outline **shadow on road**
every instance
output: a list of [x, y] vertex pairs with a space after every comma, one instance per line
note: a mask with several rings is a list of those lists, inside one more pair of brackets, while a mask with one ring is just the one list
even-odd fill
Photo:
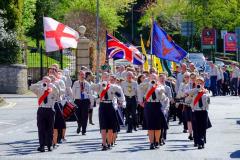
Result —
[[10, 147], [7, 151], [6, 149], [6, 156], [10, 156], [23, 155], [28, 155], [36, 153], [38, 153], [37, 150], [38, 145], [39, 147], [39, 143], [37, 139], [33, 140], [25, 140], [12, 142], [8, 143], [4, 143], [0, 144], [0, 145], [4, 145], [4, 146], [8, 145]]

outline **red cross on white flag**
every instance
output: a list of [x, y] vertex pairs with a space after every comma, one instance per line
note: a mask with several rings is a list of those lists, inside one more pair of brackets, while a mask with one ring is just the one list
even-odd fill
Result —
[[79, 36], [78, 32], [67, 26], [53, 19], [48, 17], [44, 17], [43, 19], [44, 29], [45, 42], [46, 48], [46, 52], [50, 52], [60, 50], [66, 48], [77, 48], [77, 44], [79, 37]]

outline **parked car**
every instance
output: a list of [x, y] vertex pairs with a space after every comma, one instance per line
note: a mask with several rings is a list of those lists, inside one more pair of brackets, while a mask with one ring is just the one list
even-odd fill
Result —
[[205, 66], [207, 61], [206, 60], [205, 55], [204, 57], [203, 53], [189, 53], [188, 58], [190, 61], [190, 62], [194, 63], [198, 71], [204, 71]]

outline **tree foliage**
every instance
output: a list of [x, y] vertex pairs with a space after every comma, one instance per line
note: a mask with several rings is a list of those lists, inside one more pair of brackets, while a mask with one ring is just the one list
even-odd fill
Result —
[[[149, 20], [153, 12], [154, 18], [164, 17], [163, 19], [170, 19], [170, 25], [178, 26], [177, 28], [180, 29], [179, 27], [180, 22], [185, 21], [193, 21], [196, 27], [198, 34], [205, 27], [213, 27], [220, 30], [222, 29], [226, 29], [230, 31], [234, 31], [235, 27], [240, 26], [240, 0], [182, 0], [172, 0], [167, 2], [164, 0], [158, 0], [158, 2], [153, 4], [146, 10], [144, 15], [140, 22], [143, 25], [149, 24]], [[169, 25], [164, 26], [168, 29]]]
[[8, 22], [6, 18], [3, 18], [7, 15], [6, 14], [4, 11], [0, 10], [0, 64], [11, 64], [18, 63], [19, 61], [19, 57], [20, 47], [19, 42], [17, 39], [17, 33], [11, 30], [7, 27]]

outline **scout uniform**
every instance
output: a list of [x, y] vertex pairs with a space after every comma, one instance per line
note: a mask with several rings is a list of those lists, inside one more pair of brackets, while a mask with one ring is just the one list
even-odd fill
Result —
[[58, 97], [59, 92], [55, 85], [51, 84], [51, 86], [50, 88], [46, 88], [44, 87], [42, 82], [41, 81], [37, 83], [30, 86], [30, 90], [37, 95], [39, 107], [37, 113], [37, 119], [38, 133], [40, 148], [39, 146], [38, 151], [44, 152], [44, 146], [47, 146], [49, 151], [51, 150], [52, 143], [53, 139], [54, 116], [55, 112], [54, 111], [54, 105]]
[[77, 112], [78, 120], [78, 124], [77, 133], [79, 133], [82, 127], [82, 135], [85, 135], [86, 133], [87, 124], [88, 118], [88, 111], [90, 107], [91, 103], [90, 99], [91, 89], [91, 85], [86, 80], [82, 81], [78, 80], [79, 81], [75, 81], [72, 88], [73, 94], [73, 98], [75, 99], [74, 103], [78, 106]]
[[137, 108], [137, 86], [138, 86], [137, 82], [132, 80], [131, 82], [125, 81], [123, 81], [121, 85], [123, 92], [125, 96], [126, 104], [126, 119], [128, 126], [127, 132], [131, 134], [133, 127], [136, 132], [137, 120], [137, 114], [136, 116]]

